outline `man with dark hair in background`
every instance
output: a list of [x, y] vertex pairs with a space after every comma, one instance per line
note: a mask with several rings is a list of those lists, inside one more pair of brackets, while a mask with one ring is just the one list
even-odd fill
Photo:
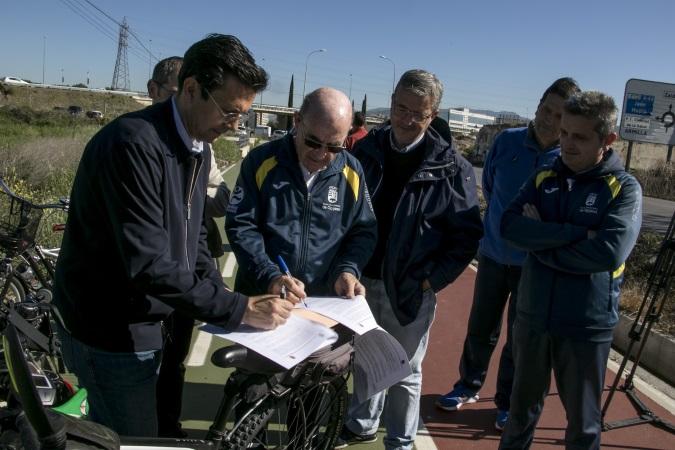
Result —
[[[186, 433], [181, 428], [180, 419], [185, 371], [184, 361], [189, 352], [194, 322], [192, 317], [174, 311], [164, 322], [167, 338], [165, 343], [157, 386], [157, 406], [159, 435], [163, 437], [185, 437]], [[211, 160], [205, 209], [205, 224], [207, 231], [207, 246], [218, 267], [217, 259], [224, 254], [220, 232], [214, 218], [223, 217], [227, 206], [230, 192], [217, 165], [213, 148], [211, 147]], [[154, 104], [165, 101], [178, 92], [178, 77], [183, 61], [182, 57], [174, 56], [160, 60], [154, 68], [152, 78], [147, 83], [148, 93]]]
[[495, 428], [500, 432], [508, 419], [513, 373], [512, 340], [511, 328], [515, 317], [518, 285], [525, 252], [511, 246], [502, 238], [499, 227], [503, 212], [517, 194], [521, 186], [535, 170], [552, 162], [559, 154], [560, 123], [564, 100], [580, 90], [572, 78], [560, 78], [548, 87], [542, 96], [533, 121], [527, 127], [507, 129], [497, 136], [488, 154], [483, 168], [482, 189], [487, 205], [484, 221], [485, 234], [479, 246], [478, 270], [475, 282], [474, 295], [463, 352], [460, 361], [460, 378], [449, 393], [439, 398], [436, 403], [439, 408], [450, 411], [458, 410], [465, 404], [474, 403], [485, 381], [490, 359], [499, 338], [504, 310], [508, 300], [507, 327], [507, 339], [501, 354], [495, 399], [497, 410]]
[[236, 37], [213, 34], [191, 46], [186, 53], [178, 79], [178, 92], [172, 99], [120, 117], [105, 126], [88, 143], [83, 153], [71, 193], [70, 212], [56, 269], [54, 300], [60, 322], [57, 326], [65, 363], [89, 392], [90, 418], [124, 435], [156, 436], [158, 432], [156, 405], [156, 381], [164, 343], [162, 321], [174, 310], [232, 331], [242, 323], [269, 330], [285, 322], [293, 306], [292, 302], [273, 295], [249, 297], [227, 290], [207, 250], [203, 220], [210, 159], [210, 142], [229, 129], [236, 129], [239, 119], [250, 107], [257, 93], [267, 85], [267, 73], [259, 67], [244, 45]]
[[515, 369], [510, 415], [500, 443], [500, 449], [529, 449], [550, 386], [551, 370], [554, 374], [559, 396], [566, 414], [565, 448], [570, 449], [599, 449], [601, 432], [600, 403], [613, 332], [618, 320], [618, 303], [626, 260], [637, 239], [641, 223], [642, 191], [636, 179], [625, 171], [620, 157], [610, 146], [616, 139], [616, 107], [612, 98], [599, 92], [588, 91], [572, 96], [565, 102], [560, 127], [561, 154], [551, 166], [539, 169], [528, 180], [502, 216], [501, 235], [511, 244], [528, 253], [522, 269], [516, 319], [512, 329]]
[[361, 112], [355, 112], [353, 119], [352, 126], [345, 142], [346, 149], [352, 150], [357, 142], [361, 139], [366, 136], [368, 132], [364, 125], [366, 124], [365, 115]]

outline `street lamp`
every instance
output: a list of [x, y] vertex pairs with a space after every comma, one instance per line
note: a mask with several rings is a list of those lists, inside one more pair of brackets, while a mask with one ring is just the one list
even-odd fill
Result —
[[310, 56], [315, 53], [326, 52], [326, 49], [319, 49], [312, 51], [308, 54], [306, 58], [305, 71], [303, 85], [303, 93], [302, 97], [304, 101], [305, 96], [305, 92], [307, 75], [308, 61]]
[[382, 55], [380, 55], [379, 58], [389, 61], [393, 66], [393, 71], [392, 90], [392, 96], [395, 88], [396, 74], [396, 69], [394, 61], [389, 58], [389, 57]]
[[350, 77], [349, 92], [349, 98], [351, 102], [352, 94], [352, 75], [350, 72], [349, 77]]
[[43, 53], [42, 82], [43, 86], [45, 83], [45, 78], [46, 58], [46, 36], [43, 36]]

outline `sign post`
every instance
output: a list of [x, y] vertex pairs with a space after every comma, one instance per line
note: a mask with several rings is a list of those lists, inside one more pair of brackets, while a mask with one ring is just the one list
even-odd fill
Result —
[[630, 141], [626, 161], [626, 170], [629, 170], [633, 142], [642, 142], [669, 145], [668, 158], [669, 162], [672, 154], [672, 147], [675, 143], [675, 112], [673, 108], [675, 104], [675, 84], [666, 83], [635, 79], [630, 79], [626, 84], [620, 129], [620, 136], [624, 139]]

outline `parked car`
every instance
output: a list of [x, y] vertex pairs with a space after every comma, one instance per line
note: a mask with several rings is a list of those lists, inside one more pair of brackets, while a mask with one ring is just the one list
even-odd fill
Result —
[[103, 113], [100, 111], [92, 110], [86, 112], [86, 116], [89, 118], [96, 119], [102, 119], [103, 117]]
[[0, 81], [7, 84], [22, 85], [28, 85], [31, 83], [26, 82], [26, 81], [19, 78], [13, 77], [5, 77], [0, 80]]
[[278, 139], [283, 137], [286, 136], [287, 132], [286, 130], [274, 130], [274, 132], [272, 134], [272, 139]]
[[72, 105], [68, 107], [68, 112], [72, 115], [77, 115], [81, 114], [83, 109], [79, 106]]

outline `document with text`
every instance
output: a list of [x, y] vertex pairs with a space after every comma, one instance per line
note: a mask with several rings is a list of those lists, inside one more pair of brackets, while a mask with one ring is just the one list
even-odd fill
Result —
[[228, 332], [219, 327], [212, 325], [206, 325], [200, 328], [203, 331], [244, 346], [288, 369], [302, 361], [315, 351], [333, 343], [337, 340], [338, 336], [332, 329], [310, 320], [292, 314], [286, 323], [273, 330], [263, 330], [245, 325], [240, 326], [235, 332]]
[[304, 301], [307, 309], [320, 314], [336, 321], [349, 328], [359, 335], [363, 334], [378, 327], [367, 302], [363, 296], [359, 295], [352, 299], [337, 297], [307, 297]]

